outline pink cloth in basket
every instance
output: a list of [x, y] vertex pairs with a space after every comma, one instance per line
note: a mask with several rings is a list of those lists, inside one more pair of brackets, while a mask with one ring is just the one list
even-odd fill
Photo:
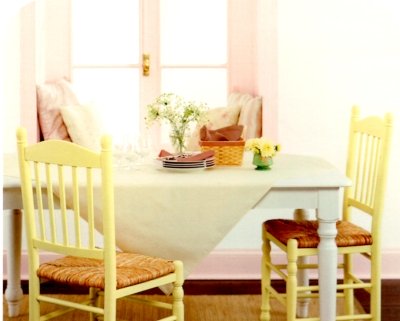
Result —
[[232, 126], [223, 127], [215, 130], [209, 129], [205, 126], [201, 127], [200, 132], [200, 140], [203, 141], [236, 141], [241, 140], [242, 135], [243, 131], [243, 126], [241, 125], [230, 125]]

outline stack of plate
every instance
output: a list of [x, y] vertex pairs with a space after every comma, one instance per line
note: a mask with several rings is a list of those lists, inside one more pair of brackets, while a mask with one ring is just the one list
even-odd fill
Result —
[[211, 168], [215, 166], [215, 162], [214, 157], [211, 157], [203, 160], [191, 161], [183, 161], [181, 156], [170, 156], [166, 157], [158, 158], [163, 169], [182, 170], [189, 170], [204, 169]]

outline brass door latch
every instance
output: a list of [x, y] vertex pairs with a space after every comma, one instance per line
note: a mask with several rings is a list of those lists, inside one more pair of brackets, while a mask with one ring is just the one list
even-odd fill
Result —
[[150, 74], [150, 54], [143, 54], [142, 57], [142, 66], [143, 76], [149, 76]]

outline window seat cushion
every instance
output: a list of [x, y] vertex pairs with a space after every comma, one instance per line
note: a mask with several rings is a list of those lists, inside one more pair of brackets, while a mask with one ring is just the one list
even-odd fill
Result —
[[62, 117], [60, 109], [62, 106], [79, 104], [78, 100], [69, 82], [63, 78], [55, 81], [42, 84], [36, 86], [37, 100], [37, 108], [39, 124], [42, 136], [44, 140], [53, 139], [59, 139], [71, 141], [70, 137]]

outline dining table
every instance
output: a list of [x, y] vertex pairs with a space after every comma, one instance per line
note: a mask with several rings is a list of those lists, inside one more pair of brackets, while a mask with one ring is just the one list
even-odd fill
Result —
[[[183, 261], [186, 277], [218, 244], [240, 220], [254, 209], [311, 209], [316, 211], [319, 224], [318, 233], [320, 237], [318, 256], [318, 278], [320, 286], [320, 317], [322, 321], [334, 321], [336, 313], [337, 249], [335, 241], [337, 220], [341, 217], [341, 204], [343, 188], [350, 185], [350, 181], [339, 169], [320, 157], [279, 153], [274, 157], [271, 169], [263, 171], [256, 170], [251, 162], [251, 155], [245, 151], [243, 162], [240, 166], [212, 166], [208, 168], [166, 168], [160, 165], [160, 160], [153, 159], [131, 166], [114, 166], [114, 184], [117, 246], [122, 250], [179, 260]], [[5, 295], [8, 304], [10, 317], [18, 315], [22, 292], [20, 287], [22, 204], [19, 187], [19, 175], [16, 154], [5, 154], [3, 158], [3, 210], [7, 213], [6, 228], [9, 232], [9, 238], [6, 243], [8, 280]], [[94, 223], [101, 232], [101, 215], [97, 215]], [[261, 234], [261, 226], [255, 226], [254, 231]]]

